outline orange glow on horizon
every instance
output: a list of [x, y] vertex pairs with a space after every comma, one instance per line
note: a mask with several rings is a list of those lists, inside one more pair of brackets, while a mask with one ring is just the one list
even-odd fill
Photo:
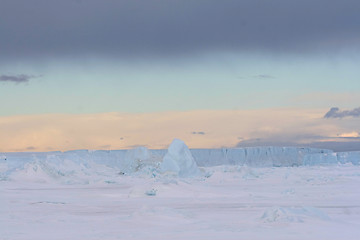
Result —
[[234, 147], [241, 141], [257, 138], [265, 138], [271, 136], [306, 134], [329, 136], [340, 130], [334, 121], [324, 121], [322, 116], [326, 109], [264, 109], [262, 110], [205, 110], [177, 112], [143, 113], [138, 114], [116, 113], [86, 114], [81, 115], [61, 114], [54, 114], [19, 116], [0, 117], [0, 151], [4, 152], [19, 151], [63, 151], [77, 149], [128, 149], [139, 145], [157, 149], [166, 148], [175, 137], [184, 140], [190, 148], [205, 148]]

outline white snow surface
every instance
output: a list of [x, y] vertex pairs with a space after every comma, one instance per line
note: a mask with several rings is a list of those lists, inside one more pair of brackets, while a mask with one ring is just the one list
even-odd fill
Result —
[[[254, 169], [250, 167], [228, 166], [208, 167], [203, 171], [212, 172], [212, 176], [193, 178], [145, 177], [120, 175], [115, 172], [106, 170], [102, 176], [88, 182], [82, 181], [63, 182], [43, 175], [29, 177], [25, 180], [12, 180], [0, 181], [0, 239], [5, 240], [75, 240], [86, 239], [90, 240], [105, 239], [258, 239], [319, 239], [336, 240], [341, 239], [356, 240], [360, 234], [360, 191], [357, 190], [360, 183], [360, 167], [349, 164], [336, 166], [310, 166]], [[42, 181], [38, 181], [39, 176], [43, 176]]]
[[108, 151], [95, 151], [81, 150], [65, 152], [37, 153], [1, 153], [0, 164], [0, 240], [6, 240], [109, 239], [284, 239], [339, 239], [356, 240], [360, 234], [360, 192], [358, 188], [360, 184], [360, 152], [334, 153], [329, 150], [292, 148], [201, 149], [189, 150], [181, 140], [174, 140], [168, 150], [150, 150], [142, 147], [130, 150]]

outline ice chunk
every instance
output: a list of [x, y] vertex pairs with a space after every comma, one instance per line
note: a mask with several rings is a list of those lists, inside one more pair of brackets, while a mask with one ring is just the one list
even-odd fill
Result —
[[145, 171], [148, 173], [150, 173], [154, 172], [160, 163], [161, 159], [160, 157], [156, 155], [151, 153], [146, 147], [137, 147], [139, 148], [132, 149], [127, 151], [125, 157], [121, 162], [120, 160], [120, 167], [121, 173], [125, 174], [129, 174], [140, 171], [140, 170]]
[[149, 196], [156, 196], [157, 190], [158, 189], [154, 189], [153, 187], [153, 189], [146, 191], [145, 194]]
[[129, 174], [139, 170], [141, 164], [146, 161], [150, 158], [150, 154], [147, 148], [145, 147], [136, 147], [138, 148], [128, 150], [126, 153], [124, 160], [121, 162], [120, 167], [121, 171], [126, 174]]
[[43, 162], [36, 160], [36, 161], [28, 163], [26, 163], [23, 169], [17, 171], [12, 174], [11, 178], [18, 181], [21, 181], [30, 182], [28, 181], [42, 183], [52, 182], [52, 180], [50, 176], [49, 175], [50, 172], [48, 166], [43, 163]]
[[175, 138], [169, 147], [167, 153], [164, 157], [160, 167], [162, 172], [170, 172], [175, 174], [181, 177], [187, 177], [196, 176], [200, 174], [200, 172], [194, 159], [188, 147], [183, 141]]

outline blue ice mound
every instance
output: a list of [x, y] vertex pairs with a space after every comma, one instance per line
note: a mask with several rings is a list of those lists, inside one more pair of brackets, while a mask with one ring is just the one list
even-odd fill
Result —
[[189, 149], [185, 143], [179, 139], [174, 139], [169, 147], [167, 152], [163, 159], [163, 161], [160, 166], [161, 171], [164, 173], [169, 172], [167, 173], [172, 173], [180, 177], [188, 177], [199, 176], [200, 172], [194, 159]]

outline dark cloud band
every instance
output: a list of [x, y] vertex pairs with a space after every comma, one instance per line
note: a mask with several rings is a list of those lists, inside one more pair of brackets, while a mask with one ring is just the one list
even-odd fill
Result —
[[327, 52], [346, 47], [359, 46], [360, 42], [359, 24], [360, 20], [360, 0], [304, 0], [300, 1], [278, 0], [227, 0], [223, 1], [211, 0], [184, 1], [180, 0], [149, 0], [145, 1], [129, 0], [91, 0], [83, 1], [67, 0], [57, 1], [33, 0], [3, 0], [0, 6], [0, 43], [3, 57], [34, 56], [51, 56], [65, 54], [107, 54], [141, 56], [145, 54], [190, 54], [200, 51], [221, 50], [258, 51], [280, 51], [296, 53], [323, 49]]

